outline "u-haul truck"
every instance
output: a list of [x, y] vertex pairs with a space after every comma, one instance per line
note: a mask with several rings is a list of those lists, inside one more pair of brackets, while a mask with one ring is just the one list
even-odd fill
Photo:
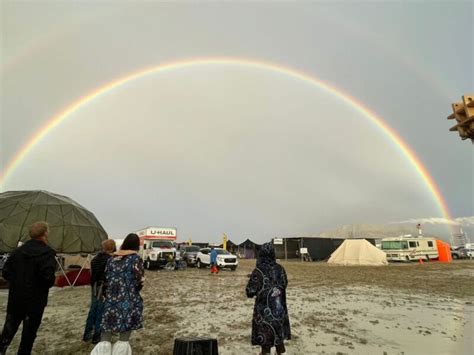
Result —
[[404, 235], [404, 236], [393, 238], [382, 238], [381, 249], [386, 253], [388, 261], [409, 261], [422, 259], [428, 261], [432, 259], [437, 259], [439, 255], [435, 238], [425, 237], [418, 237], [410, 235]]
[[168, 227], [148, 227], [135, 232], [140, 237], [140, 254], [144, 261], [145, 268], [148, 269], [165, 266], [167, 262], [176, 257], [176, 253], [175, 242], [177, 238], [177, 229]]

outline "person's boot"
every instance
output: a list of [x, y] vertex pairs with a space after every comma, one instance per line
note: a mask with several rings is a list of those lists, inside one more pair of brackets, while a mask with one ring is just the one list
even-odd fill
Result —
[[112, 346], [111, 342], [107, 341], [101, 341], [92, 349], [91, 354], [92, 355], [111, 355], [112, 353]]
[[130, 345], [128, 341], [122, 341], [118, 340], [113, 346], [112, 351], [112, 355], [132, 355], [132, 350]]

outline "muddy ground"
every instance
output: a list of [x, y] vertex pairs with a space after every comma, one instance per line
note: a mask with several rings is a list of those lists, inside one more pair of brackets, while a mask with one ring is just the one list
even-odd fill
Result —
[[[396, 264], [380, 267], [362, 267], [330, 266], [324, 263], [281, 262], [288, 272], [289, 282], [287, 294], [293, 337], [287, 344], [288, 354], [473, 354], [474, 314], [474, 261], [458, 261], [451, 264], [428, 263]], [[218, 275], [210, 275], [208, 269], [191, 269], [171, 272], [149, 271], [146, 275], [146, 283], [142, 294], [145, 302], [144, 329], [133, 334], [131, 344], [135, 354], [172, 354], [174, 339], [180, 336], [210, 336], [218, 338], [219, 354], [257, 354], [260, 349], [250, 346], [250, 329], [253, 301], [244, 297], [247, 278], [255, 264], [255, 260], [243, 260], [236, 272], [223, 271]], [[82, 344], [81, 339], [89, 304], [89, 287], [78, 287], [73, 289], [53, 290], [34, 348], [35, 354], [88, 354], [92, 345]], [[6, 292], [0, 294], [0, 321], [3, 325], [6, 303]], [[7, 353], [14, 354], [19, 342], [19, 333]]]

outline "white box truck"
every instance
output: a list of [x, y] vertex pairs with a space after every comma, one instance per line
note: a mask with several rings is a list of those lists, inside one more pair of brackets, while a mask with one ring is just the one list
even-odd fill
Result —
[[144, 261], [145, 269], [164, 267], [166, 263], [176, 257], [176, 251], [175, 242], [177, 238], [177, 229], [172, 227], [147, 227], [135, 232], [140, 237], [140, 254]]

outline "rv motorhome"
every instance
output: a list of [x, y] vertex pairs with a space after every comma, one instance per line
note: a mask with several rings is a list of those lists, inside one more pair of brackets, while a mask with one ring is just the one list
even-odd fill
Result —
[[437, 259], [439, 255], [435, 238], [427, 237], [422, 236], [418, 237], [410, 235], [406, 235], [394, 238], [386, 238], [382, 239], [381, 248], [387, 255], [387, 261], [409, 261], [422, 259], [428, 261], [432, 259]]

